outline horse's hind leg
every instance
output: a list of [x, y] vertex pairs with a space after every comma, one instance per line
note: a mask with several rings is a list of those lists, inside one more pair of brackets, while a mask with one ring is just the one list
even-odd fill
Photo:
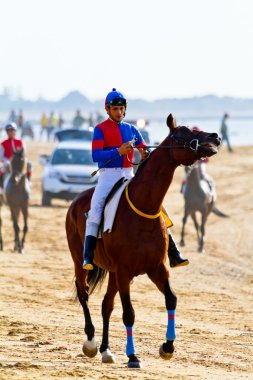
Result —
[[135, 315], [133, 307], [131, 302], [130, 295], [130, 282], [131, 280], [126, 273], [126, 268], [122, 268], [122, 270], [116, 272], [116, 278], [121, 300], [123, 311], [123, 322], [125, 326], [127, 334], [126, 354], [129, 359], [128, 364], [128, 368], [141, 368], [141, 364], [139, 360], [135, 354], [135, 350], [133, 336], [133, 327], [135, 319]]
[[105, 363], [113, 363], [115, 362], [115, 358], [113, 354], [111, 353], [109, 345], [109, 323], [110, 317], [114, 307], [114, 299], [117, 293], [118, 289], [116, 282], [116, 280], [115, 273], [110, 272], [109, 275], [109, 279], [107, 289], [102, 305], [103, 328], [103, 333], [102, 342], [100, 348], [100, 352], [102, 356], [102, 362]]
[[152, 273], [148, 273], [148, 275], [158, 288], [165, 296], [166, 307], [168, 314], [168, 322], [166, 335], [167, 341], [161, 345], [159, 352], [160, 356], [164, 359], [169, 359], [173, 356], [174, 348], [174, 341], [176, 337], [175, 327], [175, 323], [174, 319], [177, 302], [177, 298], [170, 286], [169, 278], [169, 274], [167, 269], [164, 264], [160, 264], [156, 271]]
[[88, 291], [89, 287], [87, 282], [88, 272], [82, 268], [82, 262], [75, 262], [75, 269], [77, 296], [79, 301], [82, 306], [85, 320], [85, 324], [84, 331], [87, 336], [87, 340], [84, 341], [83, 346], [83, 353], [90, 358], [94, 357], [97, 353], [97, 346], [95, 338], [95, 328], [92, 322], [90, 313], [88, 305], [88, 300], [89, 296]]

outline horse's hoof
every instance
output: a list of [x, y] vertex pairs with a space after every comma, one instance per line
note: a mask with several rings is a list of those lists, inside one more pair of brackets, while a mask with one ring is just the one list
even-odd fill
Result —
[[139, 359], [133, 354], [129, 356], [128, 368], [134, 369], [138, 369], [142, 368], [141, 361], [140, 363]]
[[95, 357], [98, 351], [96, 341], [93, 337], [91, 341], [88, 340], [84, 341], [82, 349], [84, 354], [88, 357], [91, 358]]
[[185, 243], [182, 239], [179, 244], [182, 248], [183, 247], [185, 246]]
[[170, 360], [172, 358], [173, 354], [173, 352], [168, 352], [168, 353], [164, 351], [163, 346], [164, 345], [161, 345], [159, 351], [159, 353], [160, 357], [164, 359], [165, 360]]
[[129, 362], [128, 364], [128, 368], [134, 369], [138, 369], [142, 368], [141, 362], [139, 361], [137, 362]]
[[116, 362], [116, 358], [115, 357], [108, 348], [107, 350], [106, 348], [106, 350], [102, 352], [102, 363], [114, 363]]

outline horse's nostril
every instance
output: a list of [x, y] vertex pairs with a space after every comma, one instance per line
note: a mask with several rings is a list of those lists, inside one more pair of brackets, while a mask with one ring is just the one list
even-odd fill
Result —
[[219, 137], [217, 133], [211, 133], [209, 136], [209, 137], [214, 138], [218, 138]]

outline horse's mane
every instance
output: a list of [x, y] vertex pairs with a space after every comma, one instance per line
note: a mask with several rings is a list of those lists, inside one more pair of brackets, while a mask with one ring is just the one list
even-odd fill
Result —
[[154, 151], [153, 150], [145, 160], [141, 161], [136, 171], [135, 176], [137, 176], [142, 170], [146, 165], [150, 159]]

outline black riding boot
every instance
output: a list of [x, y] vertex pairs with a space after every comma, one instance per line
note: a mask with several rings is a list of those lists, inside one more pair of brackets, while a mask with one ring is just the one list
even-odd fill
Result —
[[85, 237], [85, 242], [83, 255], [84, 259], [83, 265], [83, 269], [89, 270], [93, 270], [94, 268], [93, 264], [94, 252], [96, 245], [97, 239], [95, 236], [89, 235]]
[[169, 232], [169, 243], [168, 254], [170, 265], [171, 268], [175, 267], [184, 266], [189, 264], [189, 260], [181, 257], [179, 250], [178, 250], [176, 245], [171, 234]]

